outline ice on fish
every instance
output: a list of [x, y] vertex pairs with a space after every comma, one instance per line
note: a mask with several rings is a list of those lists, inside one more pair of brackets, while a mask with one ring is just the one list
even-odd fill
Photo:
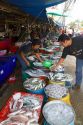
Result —
[[68, 125], [75, 120], [75, 113], [73, 109], [70, 105], [68, 105], [65, 103], [61, 101], [50, 101], [52, 102], [48, 102], [48, 103], [44, 105], [43, 110], [43, 114], [47, 122], [51, 125]]

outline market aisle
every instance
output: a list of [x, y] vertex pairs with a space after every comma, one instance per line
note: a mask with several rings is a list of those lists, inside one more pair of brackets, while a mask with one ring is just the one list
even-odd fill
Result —
[[[72, 106], [73, 106], [76, 113], [76, 124], [74, 125], [83, 125], [83, 83], [82, 81], [81, 89], [77, 91], [76, 90], [72, 90], [70, 91], [71, 97]], [[64, 64], [66, 72], [72, 74], [72, 75], [74, 79], [73, 84], [75, 83], [75, 60], [76, 62], [75, 57], [71, 56], [68, 56], [65, 61], [65, 64]]]

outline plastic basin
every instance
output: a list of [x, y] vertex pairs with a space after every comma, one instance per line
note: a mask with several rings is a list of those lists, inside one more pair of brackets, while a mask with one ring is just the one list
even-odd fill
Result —
[[51, 60], [47, 60], [42, 63], [45, 68], [50, 68], [52, 66], [53, 62]]

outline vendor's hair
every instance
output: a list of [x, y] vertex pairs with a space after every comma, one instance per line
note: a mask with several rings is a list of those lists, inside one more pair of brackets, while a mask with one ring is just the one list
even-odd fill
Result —
[[41, 42], [38, 40], [34, 40], [34, 42], [32, 42], [32, 46], [39, 45], [41, 45]]
[[58, 42], [64, 42], [66, 40], [70, 40], [70, 37], [66, 34], [61, 34], [58, 39]]

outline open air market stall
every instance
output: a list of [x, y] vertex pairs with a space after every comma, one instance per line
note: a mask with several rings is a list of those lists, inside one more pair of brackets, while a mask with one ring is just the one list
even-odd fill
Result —
[[[12, 74], [14, 67], [16, 71], [13, 75], [17, 75], [16, 80], [13, 84], [9, 84], [9, 90], [11, 90], [11, 94], [8, 96], [7, 100], [0, 109], [0, 124], [3, 125], [13, 124], [18, 125], [71, 125], [75, 125], [75, 113], [73, 108], [72, 105], [70, 97], [70, 90], [72, 86], [72, 81], [73, 79], [71, 75], [66, 73], [63, 65], [61, 65], [53, 72], [51, 72], [50, 67], [55, 63], [57, 63], [61, 56], [63, 50], [62, 49], [55, 36], [53, 33], [55, 27], [50, 25], [49, 24], [46, 14], [46, 7], [48, 7], [59, 4], [66, 1], [67, 0], [52, 0], [54, 1], [38, 0], [40, 1], [35, 0], [34, 2], [31, 0], [7, 0], [3, 2], [8, 3], [17, 7], [23, 11], [32, 15], [33, 15], [30, 25], [30, 20], [26, 21], [23, 25], [19, 25], [22, 29], [22, 33], [21, 37], [17, 40], [13, 46], [13, 47], [17, 46], [16, 51], [12, 51], [12, 48], [10, 47], [9, 51], [6, 56], [7, 56], [6, 60], [4, 55], [2, 62], [0, 61], [1, 75], [4, 73], [6, 74], [7, 73], [6, 77], [4, 77], [0, 76], [1, 82], [2, 85], [6, 79], [11, 77], [10, 76], [11, 72]], [[27, 30], [29, 31], [29, 36], [33, 29], [37, 29], [39, 32], [38, 28], [42, 29], [43, 24], [45, 26], [46, 24], [48, 31], [46, 35], [45, 35], [43, 40], [41, 40], [43, 44], [44, 45], [40, 48], [41, 47], [35, 49], [35, 52], [31, 45], [27, 44], [32, 42], [30, 38], [28, 37]], [[30, 65], [26, 66], [26, 70], [21, 64], [22, 58], [18, 58], [21, 49], [23, 53], [26, 49], [26, 46], [28, 51], [27, 53], [22, 56], [26, 57], [26, 58]], [[43, 60], [41, 61], [38, 60], [39, 56]], [[6, 41], [7, 49], [9, 45]], [[28, 38], [25, 39], [25, 33]], [[11, 55], [15, 56], [14, 58], [9, 55]], [[3, 92], [9, 94], [8, 90], [7, 92]], [[35, 55], [36, 51], [37, 52], [37, 56]], [[36, 34], [37, 35], [35, 30], [34, 35]], [[0, 59], [1, 61], [2, 57], [1, 55]], [[37, 37], [36, 35], [36, 40], [38, 40]], [[17, 78], [20, 76], [20, 79]], [[17, 59], [17, 63], [16, 65], [16, 61]], [[2, 95], [2, 99], [3, 101], [3, 97]], [[2, 40], [1, 43], [3, 44]], [[20, 73], [17, 72], [19, 71]]]

